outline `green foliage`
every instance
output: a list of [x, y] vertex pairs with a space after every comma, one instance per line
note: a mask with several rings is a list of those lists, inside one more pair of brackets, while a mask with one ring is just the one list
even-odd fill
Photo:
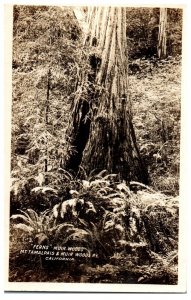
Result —
[[[87, 237], [91, 238], [90, 234], [86, 231], [80, 228], [76, 228], [73, 224], [69, 223], [57, 223], [55, 216], [48, 210], [38, 214], [32, 209], [28, 209], [25, 211], [21, 211], [21, 214], [16, 214], [11, 216], [12, 231], [16, 234], [17, 230], [22, 232], [27, 236], [26, 241], [28, 242], [31, 238], [31, 243], [40, 245], [53, 243], [56, 245], [65, 245], [69, 241], [75, 242], [77, 241], [81, 243], [85, 239], [87, 240], [89, 245], [91, 245], [91, 239], [89, 242]], [[72, 221], [72, 219], [69, 220]], [[26, 247], [27, 248], [27, 242]]]
[[[131, 191], [125, 182], [119, 182], [115, 174], [106, 174], [103, 170], [101, 174], [95, 175], [89, 179], [79, 181], [78, 178], [76, 185], [80, 188], [76, 190], [70, 190], [71, 198], [55, 205], [52, 210], [47, 210], [42, 213], [38, 214], [32, 209], [28, 209], [16, 215], [12, 215], [11, 220], [12, 235], [17, 236], [17, 232], [21, 232], [25, 236], [26, 244], [22, 247], [25, 249], [29, 248], [28, 239], [32, 239], [31, 244], [82, 247], [90, 253], [97, 253], [98, 256], [96, 268], [87, 261], [86, 269], [80, 270], [80, 266], [76, 265], [75, 269], [81, 272], [81, 277], [85, 276], [87, 281], [105, 282], [102, 276], [104, 270], [109, 268], [111, 272], [108, 271], [106, 276], [109, 281], [125, 282], [128, 274], [133, 278], [134, 282], [141, 283], [158, 283], [160, 282], [176, 284], [177, 272], [178, 230], [178, 200], [164, 195], [148, 188], [140, 183], [140, 189], [135, 193]], [[11, 248], [11, 252], [18, 257], [18, 253]], [[94, 271], [95, 278], [91, 277]], [[44, 270], [49, 267], [45, 265]], [[132, 181], [131, 185], [136, 184]]]
[[43, 193], [39, 189], [37, 194], [34, 189], [43, 186], [47, 186], [58, 191], [62, 185], [63, 187], [66, 176], [59, 169], [63, 159], [73, 150], [68, 148], [66, 129], [69, 117], [69, 111], [76, 93], [76, 86], [79, 79], [79, 69], [87, 68], [82, 59], [83, 54], [82, 50], [79, 46], [80, 42], [80, 34], [71, 8], [52, 7], [36, 6], [14, 6], [14, 13], [13, 67], [13, 83], [12, 126], [12, 173], [13, 183], [11, 191], [11, 212], [15, 212], [17, 208], [26, 209], [30, 202], [30, 207], [41, 211], [55, 203], [56, 194], [49, 191], [49, 193]]
[[180, 73], [181, 68], [180, 64], [181, 58], [179, 56], [174, 58], [158, 61], [156, 66], [154, 66], [151, 73], [144, 73], [144, 68], [141, 74], [137, 74], [130, 76], [130, 85], [133, 107], [133, 118], [137, 139], [140, 149], [140, 151], [148, 166], [152, 186], [156, 189], [172, 195], [177, 195], [179, 188], [179, 151], [180, 147], [179, 143], [180, 139], [180, 108], [181, 86], [181, 80]]

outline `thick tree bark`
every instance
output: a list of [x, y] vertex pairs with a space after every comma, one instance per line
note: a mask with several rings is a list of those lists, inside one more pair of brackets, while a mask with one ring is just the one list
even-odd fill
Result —
[[158, 43], [158, 57], [161, 58], [165, 58], [167, 54], [166, 49], [166, 36], [167, 18], [167, 8], [160, 8], [160, 15], [159, 26]]
[[132, 121], [130, 99], [128, 92], [128, 58], [126, 35], [126, 9], [118, 7], [100, 7], [98, 8], [91, 8], [88, 13], [87, 20], [90, 30], [88, 35], [86, 35], [86, 44], [92, 45], [93, 53], [89, 58], [91, 69], [90, 73], [83, 76], [83, 80], [88, 80], [90, 86], [89, 91], [85, 98], [82, 93], [80, 98], [75, 100], [75, 107], [73, 115], [72, 132], [72, 145], [76, 150], [69, 158], [65, 166], [67, 169], [78, 170], [80, 164], [89, 173], [93, 170], [101, 171], [105, 169], [110, 173], [117, 173], [122, 179], [129, 180], [137, 180], [148, 183], [148, 174], [139, 153], [137, 145]]

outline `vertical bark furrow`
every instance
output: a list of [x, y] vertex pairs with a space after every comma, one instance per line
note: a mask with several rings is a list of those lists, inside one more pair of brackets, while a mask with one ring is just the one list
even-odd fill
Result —
[[107, 67], [109, 59], [109, 57], [111, 46], [111, 41], [113, 29], [114, 22], [115, 18], [114, 19], [115, 13], [115, 8], [113, 7], [111, 7], [109, 13], [109, 18], [106, 27], [107, 28], [105, 41], [103, 49], [102, 60], [99, 72], [97, 77], [97, 81], [98, 85], [103, 84], [106, 76], [107, 71]]
[[101, 54], [102, 52], [104, 47], [106, 34], [107, 29], [107, 25], [109, 16], [109, 7], [105, 7], [101, 10], [103, 11], [103, 16], [101, 20], [101, 23], [99, 25], [99, 31], [100, 31], [99, 35], [100, 37], [98, 43], [98, 49]]
[[109, 55], [107, 71], [105, 72], [107, 72], [106, 79], [106, 83], [110, 81], [111, 79], [110, 80], [109, 75], [111, 78], [116, 75], [111, 73], [113, 73], [112, 71], [115, 64], [116, 54], [116, 18], [113, 23], [112, 29], [113, 33], [112, 31], [111, 44], [111, 49]]

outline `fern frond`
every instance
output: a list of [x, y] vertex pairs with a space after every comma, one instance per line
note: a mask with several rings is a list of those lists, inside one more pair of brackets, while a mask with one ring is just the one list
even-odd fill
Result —
[[103, 177], [104, 180], [111, 180], [109, 179], [114, 178], [118, 176], [119, 175], [112, 173], [114, 174], [109, 174]]
[[9, 218], [12, 220], [22, 220], [27, 223], [30, 224], [30, 220], [25, 216], [21, 214], [17, 214], [13, 215]]
[[[34, 227], [35, 225], [36, 219], [31, 218], [30, 213], [29, 215], [26, 211], [20, 210], [18, 211], [22, 211], [21, 212], [25, 217], [26, 215], [27, 220], [28, 218], [28, 224], [29, 222], [30, 226]], [[30, 209], [29, 210], [30, 212]]]
[[103, 178], [104, 174], [108, 173], [109, 172], [105, 169], [103, 170], [96, 175], [95, 178]]
[[113, 230], [113, 229], [115, 225], [114, 219], [113, 221], [112, 219], [107, 221], [106, 221], [104, 225], [104, 231], [109, 232], [107, 231]]
[[103, 187], [98, 190], [99, 193], [103, 193], [106, 194], [113, 191], [114, 190], [110, 187], [106, 186], [107, 187]]
[[47, 192], [51, 192], [55, 194], [57, 194], [57, 190], [54, 189], [50, 187], [46, 187], [45, 185], [45, 187], [39, 186], [40, 187], [36, 187], [31, 190], [31, 191], [36, 193], [41, 192], [45, 194]]
[[156, 193], [156, 191], [144, 184], [139, 182], [133, 181], [132, 182], [131, 180], [130, 185], [135, 185], [146, 188], [147, 190], [153, 193]]
[[63, 224], [61, 224], [52, 228], [51, 231], [55, 231], [55, 235], [58, 236], [61, 232], [62, 231], [65, 237], [66, 233], [68, 233], [72, 231], [70, 230], [74, 230], [74, 225], [67, 223]]
[[[124, 196], [124, 193], [120, 192], [116, 192], [116, 193], [109, 194], [108, 197], [111, 199], [113, 199], [117, 197], [121, 199], [121, 198], [124, 198], [125, 194]], [[125, 199], [122, 199], [123, 200]]]
[[90, 183], [90, 188], [93, 187], [91, 188], [97, 187], [101, 185], [103, 188], [103, 184], [105, 186], [109, 186], [110, 185], [109, 181], [102, 179], [96, 179]]
[[39, 223], [41, 223], [41, 227], [43, 232], [49, 231], [49, 229], [51, 225], [51, 218], [48, 214], [50, 213], [50, 210], [48, 209], [44, 211], [44, 212], [40, 214], [39, 219]]
[[87, 222], [84, 220], [80, 218], [78, 218], [78, 220], [81, 224], [85, 226], [85, 228], [89, 229], [88, 228], [89, 226], [88, 222]]
[[41, 218], [42, 222], [45, 220], [50, 212], [50, 209], [46, 209], [45, 211], [41, 213]]
[[60, 171], [66, 176], [64, 177], [70, 181], [74, 178], [73, 177], [69, 172], [64, 169], [60, 167], [58, 170], [59, 171]]
[[86, 180], [82, 180], [82, 182], [83, 188], [88, 189], [90, 186], [90, 182]]
[[56, 204], [53, 208], [53, 214], [54, 218], [57, 218], [59, 213], [59, 210], [58, 209], [61, 204]]
[[15, 224], [14, 227], [15, 229], [19, 229], [30, 234], [31, 233], [34, 231], [34, 228], [25, 224], [19, 223], [20, 224]]
[[85, 213], [88, 214], [89, 212], [96, 213], [96, 210], [92, 202], [88, 201], [86, 202], [87, 206], [87, 209], [86, 207]]
[[77, 241], [88, 241], [88, 238], [92, 239], [91, 238], [90, 234], [85, 230], [81, 229], [79, 229], [78, 228], [74, 230], [76, 231], [68, 236], [68, 240]]
[[112, 198], [112, 204], [115, 206], [119, 207], [123, 207], [124, 208], [126, 204], [126, 202], [124, 201], [125, 200], [119, 197], [114, 197], [116, 198]]
[[38, 221], [39, 217], [37, 213], [32, 209], [27, 209], [27, 211], [31, 219], [35, 221]]
[[116, 226], [115, 224], [115, 229], [122, 233], [124, 232], [124, 229], [122, 225], [118, 224]]
[[96, 180], [94, 179], [99, 179], [103, 178], [104, 173], [105, 175], [109, 172], [107, 170], [103, 170], [97, 174], [96, 175], [96, 171], [98, 170], [94, 169], [90, 172], [89, 177], [89, 181]]
[[100, 235], [100, 231], [99, 233], [98, 229], [94, 223], [90, 222], [91, 225], [93, 230], [93, 236], [96, 241], [100, 244], [105, 251], [107, 254], [108, 252], [101, 240]]

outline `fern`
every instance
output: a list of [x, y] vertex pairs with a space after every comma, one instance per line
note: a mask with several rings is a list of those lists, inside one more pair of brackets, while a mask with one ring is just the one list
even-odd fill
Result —
[[47, 210], [42, 213], [41, 213], [38, 215], [35, 211], [31, 209], [27, 209], [27, 211], [24, 211], [20, 210], [21, 212], [21, 214], [12, 215], [10, 219], [14, 222], [17, 221], [20, 223], [16, 223], [18, 224], [13, 223], [13, 228], [18, 229], [18, 228], [26, 232], [27, 232], [27, 227], [29, 228], [29, 232], [35, 234], [40, 233], [38, 232], [43, 232], [46, 234], [47, 234], [52, 231], [52, 226], [54, 226], [54, 224], [52, 221], [52, 217], [50, 216], [48, 216], [49, 211]]

